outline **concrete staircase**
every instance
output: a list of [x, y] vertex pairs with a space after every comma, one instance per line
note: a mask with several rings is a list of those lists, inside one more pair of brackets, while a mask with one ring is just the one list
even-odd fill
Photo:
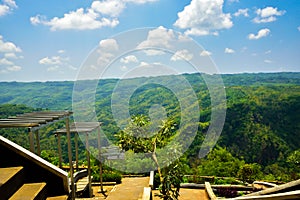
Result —
[[9, 199], [10, 200], [65, 200], [70, 199], [67, 173], [63, 172], [58, 168], [23, 148], [0, 136], [0, 199], [3, 200]]

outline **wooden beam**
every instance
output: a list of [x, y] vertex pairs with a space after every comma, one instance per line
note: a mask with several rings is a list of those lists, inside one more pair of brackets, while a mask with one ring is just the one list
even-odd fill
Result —
[[211, 186], [209, 182], [205, 182], [205, 189], [208, 195], [211, 200], [216, 200], [217, 198], [213, 191]]
[[67, 136], [68, 150], [68, 154], [70, 170], [71, 187], [71, 195], [72, 199], [75, 199], [75, 187], [73, 173], [73, 167], [72, 156], [71, 139], [69, 124], [69, 117], [67, 117], [66, 120], [66, 126]]

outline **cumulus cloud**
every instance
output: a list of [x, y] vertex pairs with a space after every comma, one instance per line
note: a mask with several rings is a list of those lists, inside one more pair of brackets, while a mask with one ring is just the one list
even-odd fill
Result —
[[146, 40], [139, 44], [137, 48], [146, 48], [153, 47], [170, 48], [171, 46], [173, 40], [174, 42], [175, 36], [173, 30], [167, 29], [165, 27], [161, 26], [156, 29], [149, 31], [148, 35]]
[[130, 63], [137, 63], [138, 62], [138, 58], [137, 60], [136, 56], [132, 55], [128, 55], [130, 56], [127, 56], [123, 58], [121, 58], [120, 62], [123, 63], [127, 64]]
[[55, 17], [49, 20], [44, 16], [39, 14], [30, 18], [31, 24], [36, 25], [41, 24], [47, 26], [49, 26], [52, 31], [69, 29], [74, 30], [89, 30], [98, 29], [104, 27], [116, 27], [119, 23], [118, 17], [123, 11], [126, 7], [126, 4], [129, 3], [142, 4], [155, 1], [156, 0], [131, 0], [133, 1], [127, 0], [94, 0], [89, 8], [79, 8], [74, 11], [70, 11], [62, 16], [64, 17]]
[[119, 50], [119, 46], [116, 40], [114, 39], [104, 39], [99, 42], [98, 55], [99, 53], [98, 61], [97, 59], [98, 64], [105, 64], [109, 63], [114, 56], [117, 51]]
[[176, 52], [175, 53], [171, 58], [172, 61], [185, 60], [189, 61], [193, 58], [193, 54], [188, 51], [189, 50], [184, 49], [182, 50], [180, 50]]
[[119, 16], [119, 15], [125, 8], [125, 3], [119, 0], [108, 0], [104, 1], [93, 1], [92, 6], [91, 4], [91, 9], [92, 9], [97, 12], [101, 13], [101, 14], [110, 16], [115, 17]]
[[112, 51], [117, 51], [119, 48], [117, 41], [114, 39], [103, 39], [105, 40], [101, 40], [99, 43], [99, 47], [104, 50], [107, 51], [111, 52]]
[[259, 39], [263, 37], [265, 37], [270, 34], [271, 31], [269, 29], [265, 28], [260, 30], [259, 30], [257, 34], [256, 35], [252, 33], [248, 35], [248, 39], [251, 40], [255, 40]]
[[273, 62], [272, 61], [267, 59], [265, 60], [264, 61], [264, 62], [269, 64]]
[[70, 64], [70, 59], [67, 57], [58, 56], [54, 56], [48, 57], [48, 56], [39, 60], [39, 64], [46, 66], [47, 66], [47, 71], [62, 71], [64, 67], [65, 68], [73, 70], [74, 70], [78, 69]]
[[14, 0], [3, 0], [2, 2], [4, 3], [0, 4], [0, 16], [2, 16], [6, 15], [12, 11], [13, 9], [17, 8], [17, 6]]
[[278, 19], [275, 17], [279, 16], [282, 16], [287, 11], [281, 10], [283, 11], [279, 11], [278, 8], [271, 7], [267, 7], [262, 9], [257, 9], [256, 12], [257, 15], [253, 20], [254, 23], [266, 23], [275, 21]]
[[50, 26], [52, 31], [70, 29], [82, 30], [86, 30], [91, 29], [89, 30], [105, 27], [113, 27], [117, 26], [120, 22], [116, 19], [113, 19], [102, 17], [97, 13], [90, 9], [86, 11], [82, 8], [80, 8], [75, 11], [72, 11], [66, 14], [61, 18], [55, 17], [50, 20], [47, 20], [44, 16], [38, 15], [34, 16], [36, 17], [31, 17], [30, 20], [33, 25], [44, 24], [42, 25]]
[[243, 9], [239, 9], [237, 12], [236, 11], [233, 15], [237, 17], [240, 16], [249, 17], [249, 14], [248, 13], [249, 9], [247, 8]]
[[4, 42], [3, 40], [3, 36], [0, 35], [0, 52], [4, 53], [9, 52], [20, 52], [22, 51], [20, 47], [17, 47], [14, 43], [10, 42]]
[[22, 67], [15, 65], [13, 66], [8, 66], [7, 69], [9, 71], [19, 71], [23, 68]]
[[233, 26], [233, 22], [231, 20], [231, 15], [228, 13], [223, 13], [223, 6], [224, 0], [192, 0], [189, 5], [185, 6], [184, 10], [178, 13], [178, 18], [174, 25], [182, 29], [187, 29], [185, 33], [188, 35], [206, 35], [210, 34], [217, 35], [217, 30], [225, 29], [229, 29]]
[[[18, 71], [21, 70], [21, 67], [16, 65], [15, 62], [16, 59], [22, 58], [22, 56], [18, 56], [15, 54], [22, 52], [21, 48], [16, 45], [12, 42], [10, 42], [4, 41], [3, 36], [0, 35], [0, 56], [2, 57], [0, 60], [0, 70], [2, 73], [6, 73], [14, 71]], [[13, 59], [14, 59], [14, 61], [10, 60]]]
[[4, 58], [0, 59], [0, 65], [13, 65], [14, 63], [13, 62], [6, 59], [7, 58]]
[[297, 27], [298, 31], [300, 31], [300, 26]]
[[208, 56], [212, 55], [212, 53], [206, 50], [204, 50], [200, 52], [200, 56]]
[[64, 52], [66, 51], [62, 49], [57, 51], [60, 55], [61, 54], [66, 53]]
[[4, 53], [4, 57], [10, 59], [15, 59], [22, 58], [22, 56], [18, 57], [14, 52], [10, 52], [8, 53]]
[[49, 57], [45, 57], [40, 60], [39, 63], [45, 65], [57, 65], [63, 63], [61, 62], [62, 58], [58, 56], [54, 56], [50, 58]]
[[232, 54], [236, 52], [232, 49], [230, 48], [225, 48], [224, 52], [228, 54]]

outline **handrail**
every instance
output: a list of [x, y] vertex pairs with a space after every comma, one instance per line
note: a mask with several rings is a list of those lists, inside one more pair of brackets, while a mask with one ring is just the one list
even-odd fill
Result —
[[205, 189], [208, 195], [211, 200], [216, 200], [217, 198], [213, 191], [211, 186], [209, 182], [205, 182]]

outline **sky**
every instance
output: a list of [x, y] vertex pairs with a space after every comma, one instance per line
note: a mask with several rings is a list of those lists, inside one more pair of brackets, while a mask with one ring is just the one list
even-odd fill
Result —
[[[124, 34], [128, 43], [136, 42], [135, 30], [149, 27], [137, 47], [145, 46], [145, 42], [159, 45], [165, 49], [171, 48], [174, 36], [190, 38], [203, 49], [192, 54], [188, 50], [187, 46], [177, 50], [168, 52], [170, 60], [175, 61], [182, 57], [187, 61], [196, 57], [209, 57], [216, 66], [219, 73], [291, 72], [300, 71], [300, 50], [300, 0], [294, 0], [94, 0], [25, 0], [1, 0], [0, 5], [0, 81], [38, 81], [75, 80], [94, 50], [100, 51], [98, 61], [111, 58], [109, 52], [101, 52], [101, 47], [110, 50], [118, 47], [112, 38], [121, 38]], [[138, 58], [139, 52], [134, 55], [128, 54], [112, 65], [110, 70], [111, 76], [121, 70], [125, 73], [130, 62], [141, 67], [152, 63], [143, 56]], [[151, 38], [157, 42], [151, 43]], [[166, 63], [172, 66], [172, 61]], [[128, 32], [132, 33], [128, 38]]]

